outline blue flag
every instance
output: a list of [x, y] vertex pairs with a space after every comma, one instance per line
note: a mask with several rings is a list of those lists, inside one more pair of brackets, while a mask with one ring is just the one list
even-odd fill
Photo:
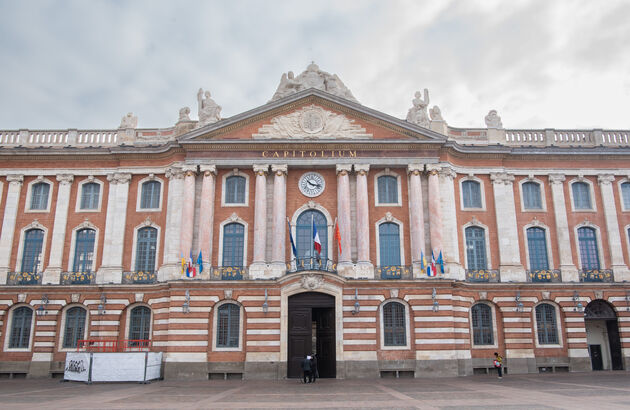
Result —
[[203, 268], [202, 253], [200, 249], [200, 251], [197, 259], [197, 263], [199, 268], [199, 273], [201, 273], [203, 272]]
[[297, 252], [295, 244], [292, 236], [290, 223], [288, 219], [287, 218], [287, 222], [289, 230], [289, 234], [292, 250], [295, 259], [296, 257], [297, 259]]
[[444, 264], [443, 259], [442, 251], [440, 249], [440, 251], [437, 262], [440, 266], [440, 270], [443, 275], [445, 272]]

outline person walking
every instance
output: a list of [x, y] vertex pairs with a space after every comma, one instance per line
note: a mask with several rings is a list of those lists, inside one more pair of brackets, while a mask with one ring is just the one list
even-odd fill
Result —
[[318, 367], [317, 354], [313, 353], [312, 355], [311, 366], [311, 374], [312, 382], [314, 382], [319, 378]]
[[[312, 380], [312, 369], [311, 356], [307, 355], [303, 361], [302, 360], [303, 379], [304, 383], [310, 383]], [[307, 382], [307, 378], [308, 376], [308, 380]]]
[[499, 379], [502, 379], [502, 370], [503, 360], [502, 356], [499, 355], [498, 352], [495, 352], [494, 355], [495, 357], [493, 362], [494, 366], [497, 370]]

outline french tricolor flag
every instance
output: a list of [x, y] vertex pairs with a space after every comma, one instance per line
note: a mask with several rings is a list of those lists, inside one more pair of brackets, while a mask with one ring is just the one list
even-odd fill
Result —
[[315, 224], [313, 220], [313, 226], [312, 224], [313, 232], [313, 245], [315, 250], [318, 254], [318, 257], [321, 253], [322, 246]]

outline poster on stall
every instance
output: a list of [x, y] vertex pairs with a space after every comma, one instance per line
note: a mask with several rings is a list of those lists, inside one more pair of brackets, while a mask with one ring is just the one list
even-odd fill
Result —
[[79, 352], [68, 352], [66, 355], [66, 360], [64, 372], [64, 380], [76, 381], [89, 382], [90, 368], [90, 357], [91, 353]]

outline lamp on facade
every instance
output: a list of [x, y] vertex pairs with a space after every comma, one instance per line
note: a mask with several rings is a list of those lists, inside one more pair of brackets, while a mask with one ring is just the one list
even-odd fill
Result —
[[265, 289], [265, 297], [264, 302], [262, 306], [263, 313], [268, 313], [269, 306], [268, 303], [268, 291], [269, 290]]
[[182, 309], [183, 313], [189, 313], [190, 311], [190, 294], [188, 288], [185, 292], [185, 300], [182, 306]]
[[352, 314], [358, 314], [360, 311], [360, 305], [358, 299], [358, 288], [355, 288], [355, 299], [354, 308], [352, 312]]
[[523, 312], [524, 308], [524, 306], [521, 300], [521, 298], [520, 291], [517, 291], [515, 298], [515, 300], [517, 304], [515, 310], [517, 312]]
[[579, 312], [583, 312], [584, 308], [583, 309], [583, 305], [579, 299], [579, 293], [576, 291], [575, 290], [572, 299], [575, 304], [575, 306], [574, 311]]
[[439, 303], [437, 299], [437, 295], [436, 290], [437, 289], [433, 288], [432, 293], [433, 306], [432, 307], [433, 312], [438, 312], [439, 310]]
[[36, 314], [39, 316], [43, 316], [47, 314], [47, 306], [49, 302], [49, 300], [46, 294], [44, 294], [41, 299], [41, 303], [39, 307], [37, 309]]
[[100, 302], [97, 308], [98, 310], [98, 314], [101, 315], [105, 314], [105, 306], [107, 302], [107, 299], [104, 293], [102, 293], [100, 297]]

